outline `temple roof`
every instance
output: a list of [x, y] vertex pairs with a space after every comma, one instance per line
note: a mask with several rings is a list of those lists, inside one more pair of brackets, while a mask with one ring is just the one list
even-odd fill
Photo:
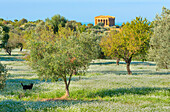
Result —
[[101, 15], [99, 16], [94, 17], [97, 18], [116, 18], [113, 16], [108, 16], [110, 15], [104, 16], [105, 15]]

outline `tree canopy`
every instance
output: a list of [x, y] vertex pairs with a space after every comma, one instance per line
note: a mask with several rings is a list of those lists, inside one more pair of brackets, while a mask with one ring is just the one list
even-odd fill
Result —
[[156, 63], [158, 68], [164, 68], [168, 69], [170, 67], [169, 63], [170, 65], [170, 43], [169, 45], [170, 41], [170, 10], [165, 8], [164, 6], [162, 9], [162, 13], [159, 17], [159, 15], [157, 15], [153, 23], [154, 27], [153, 30], [154, 32], [151, 38], [150, 43], [150, 49], [149, 51], [150, 55], [149, 53], [150, 58], [154, 60]]
[[130, 67], [130, 65], [132, 58], [133, 57], [140, 54], [146, 54], [147, 51], [149, 47], [149, 41], [151, 33], [150, 29], [152, 25], [148, 22], [146, 18], [144, 19], [141, 18], [143, 17], [135, 17], [137, 18], [130, 22], [132, 23], [127, 22], [124, 26], [123, 25], [122, 31], [118, 32], [112, 32], [107, 36], [102, 38], [101, 42], [100, 44], [104, 53], [109, 56], [120, 58], [124, 59], [127, 64], [127, 68], [128, 74], [131, 74]]
[[64, 17], [60, 15], [54, 15], [54, 16], [50, 18], [52, 19], [47, 18], [46, 21], [46, 23], [52, 26], [53, 28], [54, 33], [58, 32], [59, 26], [60, 24], [63, 28], [64, 27], [67, 21], [68, 20]]
[[57, 34], [55, 34], [50, 31], [45, 31], [39, 32], [37, 35], [36, 33], [32, 34], [33, 36], [32, 40], [30, 40], [30, 61], [33, 68], [36, 69], [39, 76], [44, 79], [51, 79], [55, 81], [56, 79], [56, 82], [58, 78], [62, 78], [64, 80], [66, 89], [66, 96], [69, 96], [69, 87], [71, 79], [72, 76], [74, 71], [83, 70], [81, 69], [86, 69], [89, 63], [90, 62], [97, 57], [98, 51], [98, 45], [96, 41], [96, 36], [92, 34], [84, 33], [79, 34], [75, 33], [71, 30], [64, 28], [60, 28], [62, 29], [59, 29]]
[[7, 44], [9, 37], [9, 33], [8, 35], [9, 31], [9, 27], [7, 27], [7, 26], [2, 24], [1, 22], [0, 25], [0, 36], [1, 44], [1, 48], [4, 48]]

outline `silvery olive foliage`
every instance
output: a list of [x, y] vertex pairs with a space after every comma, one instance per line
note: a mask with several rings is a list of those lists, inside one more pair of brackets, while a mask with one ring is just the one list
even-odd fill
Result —
[[62, 78], [65, 83], [66, 89], [66, 93], [69, 97], [69, 87], [71, 79], [73, 74], [79, 70], [86, 69], [91, 61], [97, 57], [99, 49], [99, 46], [97, 42], [97, 36], [94, 35], [96, 34], [91, 33], [91, 34], [83, 32], [84, 33], [76, 33], [69, 29], [62, 27], [60, 27], [56, 35], [55, 33], [54, 35], [53, 31], [44, 31], [32, 34], [33, 38], [29, 41], [30, 45], [30, 59], [29, 59], [33, 68], [37, 71], [38, 75], [43, 79], [51, 79], [57, 82], [58, 78]]
[[170, 10], [165, 8], [164, 6], [162, 9], [162, 13], [159, 17], [159, 15], [157, 15], [154, 22], [153, 23], [154, 27], [153, 30], [154, 32], [151, 38], [150, 43], [150, 49], [149, 51], [150, 55], [149, 53], [150, 58], [154, 60], [156, 62], [157, 66], [157, 68], [164, 68], [168, 69], [170, 66], [170, 43], [169, 45], [170, 41]]

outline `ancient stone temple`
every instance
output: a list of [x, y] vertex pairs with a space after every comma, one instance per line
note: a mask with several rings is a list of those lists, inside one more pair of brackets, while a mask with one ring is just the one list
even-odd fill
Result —
[[101, 16], [96, 16], [95, 19], [95, 25], [96, 25], [100, 22], [104, 23], [104, 27], [115, 26], [115, 17], [111, 16], [107, 16], [99, 15]]

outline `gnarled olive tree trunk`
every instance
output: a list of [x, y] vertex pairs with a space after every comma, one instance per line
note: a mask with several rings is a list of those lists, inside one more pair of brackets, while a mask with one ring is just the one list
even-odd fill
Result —
[[69, 97], [70, 96], [69, 91], [69, 86], [71, 81], [72, 73], [71, 74], [69, 77], [69, 80], [67, 82], [67, 77], [65, 77], [67, 76], [63, 77], [65, 84], [65, 90], [66, 92], [64, 96], [67, 97]]

